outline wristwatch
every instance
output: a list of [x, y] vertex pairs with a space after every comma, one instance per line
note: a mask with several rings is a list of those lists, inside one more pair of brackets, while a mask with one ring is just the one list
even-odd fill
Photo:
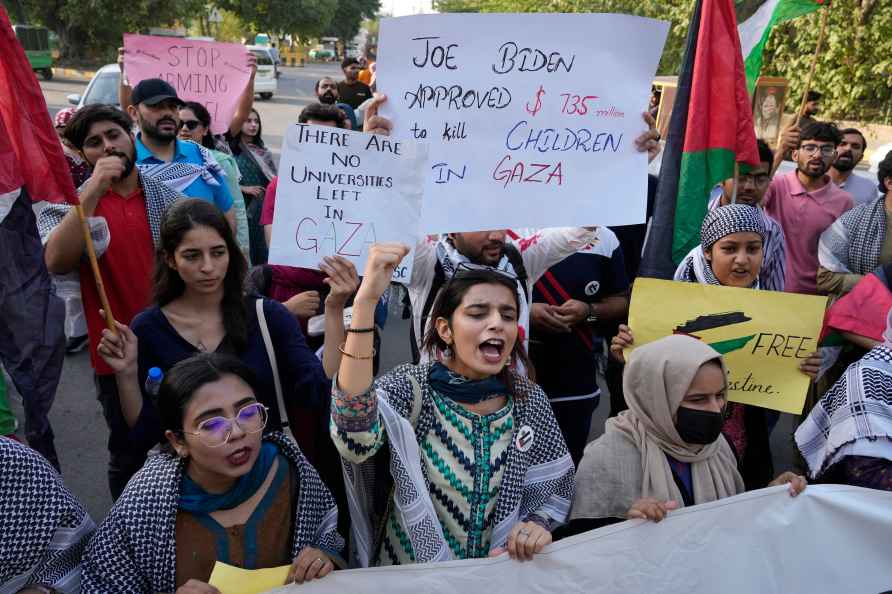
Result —
[[588, 305], [589, 313], [586, 319], [586, 323], [594, 323], [598, 321], [598, 315], [595, 303], [589, 303]]

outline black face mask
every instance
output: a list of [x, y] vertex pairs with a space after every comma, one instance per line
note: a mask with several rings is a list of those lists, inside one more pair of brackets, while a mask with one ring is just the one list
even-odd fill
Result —
[[723, 414], [709, 411], [698, 410], [679, 406], [675, 426], [682, 440], [686, 443], [704, 445], [712, 443], [720, 436], [724, 420]]

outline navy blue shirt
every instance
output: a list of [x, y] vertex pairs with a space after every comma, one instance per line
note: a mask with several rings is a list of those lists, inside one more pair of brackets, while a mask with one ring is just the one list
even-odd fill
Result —
[[[566, 300], [561, 294], [563, 290], [570, 298], [589, 303], [597, 303], [609, 296], [627, 291], [629, 284], [626, 275], [623, 253], [615, 233], [601, 226], [598, 231], [599, 242], [585, 247], [554, 266], [534, 285], [533, 302], [563, 304]], [[536, 370], [536, 380], [552, 401], [570, 397], [588, 396], [593, 397], [599, 395], [597, 380], [597, 357], [601, 352], [601, 338], [596, 334], [594, 325], [582, 323], [576, 326], [571, 334], [553, 334], [533, 331], [530, 344], [530, 354]], [[554, 285], [555, 281], [560, 285], [560, 289]]]
[[[308, 346], [297, 321], [283, 305], [273, 300], [263, 299], [264, 311], [275, 352], [285, 403], [292, 402], [302, 407], [321, 406], [331, 394], [331, 380], [326, 377], [322, 363]], [[165, 373], [177, 363], [199, 352], [196, 347], [183, 338], [174, 328], [158, 306], [152, 306], [134, 317], [131, 327], [138, 338], [138, 375], [141, 388], [151, 367], [158, 367]], [[277, 405], [273, 373], [256, 316], [255, 301], [249, 297], [246, 301], [247, 325], [247, 345], [237, 353], [226, 337], [216, 351], [237, 356], [257, 375], [257, 399], [269, 408], [268, 431], [281, 428], [281, 415]], [[144, 405], [139, 418], [130, 433], [133, 445], [146, 451], [163, 439], [160, 417], [151, 397], [143, 393]]]

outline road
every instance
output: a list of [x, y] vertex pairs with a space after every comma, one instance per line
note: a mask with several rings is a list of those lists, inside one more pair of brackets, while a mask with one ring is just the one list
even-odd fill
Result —
[[[88, 353], [83, 352], [67, 357], [51, 416], [66, 484], [85, 505], [93, 518], [98, 521], [105, 516], [112, 503], [108, 492], [106, 476], [107, 458], [107, 429], [96, 399]], [[270, 101], [257, 101], [255, 105], [262, 118], [264, 141], [278, 153], [286, 127], [296, 121], [301, 108], [313, 99], [315, 81], [322, 76], [340, 76], [336, 65], [309, 65], [304, 68], [285, 68], [279, 82], [279, 93]], [[382, 345], [382, 370], [386, 370], [399, 363], [409, 360], [408, 325], [392, 310]], [[778, 472], [789, 468], [792, 455], [791, 431], [794, 426], [792, 416], [784, 414], [772, 436], [772, 449], [775, 455], [775, 466]], [[59, 79], [41, 83], [50, 112], [54, 113], [68, 105], [66, 95], [83, 92], [86, 82]], [[606, 388], [601, 403], [594, 415], [591, 440], [601, 434], [609, 406]], [[12, 395], [13, 408], [22, 423], [24, 417], [18, 396]]]

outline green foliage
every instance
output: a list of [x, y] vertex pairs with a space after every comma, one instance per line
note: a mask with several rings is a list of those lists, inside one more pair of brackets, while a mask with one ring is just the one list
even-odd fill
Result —
[[123, 32], [138, 32], [149, 27], [170, 25], [205, 10], [205, 0], [130, 0], [124, 5], [118, 0], [19, 0], [31, 23], [44, 25], [59, 35], [62, 55], [68, 57], [101, 59], [111, 61], [115, 59], [117, 47], [121, 45]]
[[[888, 8], [889, 0], [834, 0], [825, 48], [820, 57], [813, 87], [824, 94], [825, 117], [829, 118], [892, 122], [892, 10]], [[691, 13], [695, 0], [434, 0], [434, 7], [441, 12], [604, 12], [632, 14], [670, 21], [671, 27], [658, 72], [664, 75], [676, 75], [682, 60]], [[791, 21], [775, 29], [767, 45], [762, 74], [772, 76], [782, 76], [790, 80], [793, 100], [797, 105], [807, 78], [818, 35], [821, 10], [808, 16]], [[754, 13], [765, 0], [735, 0], [739, 19], [745, 19]]]
[[[829, 118], [892, 123], [892, 10], [880, 8], [881, 0], [834, 0], [830, 14], [824, 48], [820, 54], [812, 88], [823, 93], [823, 116]], [[793, 110], [798, 107], [817, 43], [822, 13], [818, 12], [787, 23], [775, 30], [766, 47], [763, 65], [763, 74], [783, 76], [790, 81]]]
[[380, 8], [380, 0], [337, 0], [337, 9], [333, 18], [326, 31], [327, 36], [337, 37], [343, 46], [348, 43], [358, 34], [364, 20], [374, 18]]
[[213, 3], [220, 8], [232, 12], [254, 31], [270, 33], [279, 36], [286, 34], [296, 34], [300, 36], [319, 36], [331, 22], [340, 0], [217, 0]]

